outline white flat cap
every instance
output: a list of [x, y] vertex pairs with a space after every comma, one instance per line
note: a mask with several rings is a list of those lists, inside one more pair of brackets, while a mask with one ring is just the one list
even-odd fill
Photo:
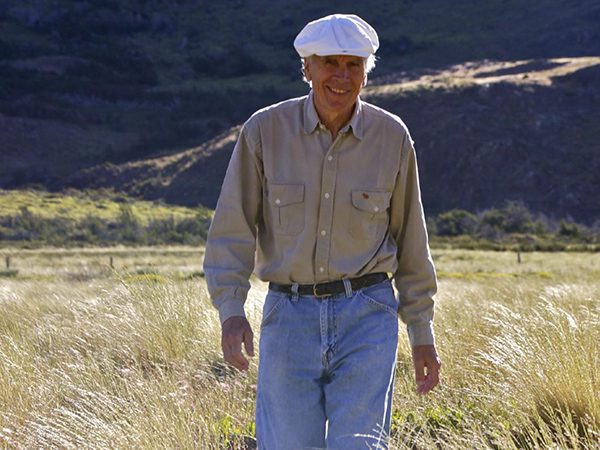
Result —
[[379, 44], [378, 36], [375, 30], [365, 21], [356, 15], [338, 14], [333, 14], [308, 23], [297, 36], [294, 42], [295, 49], [302, 58], [314, 55], [324, 56], [331, 55], [351, 55], [366, 58], [377, 51]]

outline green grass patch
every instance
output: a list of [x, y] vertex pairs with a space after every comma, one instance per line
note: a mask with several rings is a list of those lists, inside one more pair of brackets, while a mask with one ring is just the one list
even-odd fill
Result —
[[496, 279], [507, 279], [519, 277], [514, 273], [481, 272], [452, 272], [438, 271], [437, 274], [439, 279], [447, 278], [456, 279], [473, 280]]
[[8, 278], [12, 277], [16, 277], [18, 274], [18, 270], [12, 270], [6, 269], [8, 270], [0, 270], [0, 277], [8, 277]]
[[87, 192], [71, 191], [61, 194], [30, 190], [16, 191], [0, 191], [0, 246], [14, 246], [24, 248], [34, 248], [46, 245], [65, 247], [96, 245], [114, 245], [118, 243], [129, 245], [154, 245], [177, 244], [196, 245], [204, 243], [213, 211], [203, 207], [190, 208], [140, 200], [105, 192]]
[[449, 272], [441, 270], [437, 272], [438, 278], [443, 279], [452, 279], [467, 280], [480, 281], [488, 279], [509, 279], [533, 277], [544, 279], [551, 279], [555, 277], [553, 273], [545, 271], [527, 271], [518, 273], [494, 272], [477, 271], [473, 272]]
[[211, 215], [210, 210], [162, 204], [157, 202], [144, 201], [106, 191], [100, 192], [89, 191], [85, 192], [70, 190], [64, 193], [56, 193], [33, 190], [0, 190], [0, 216], [15, 216], [21, 212], [22, 208], [26, 208], [34, 215], [43, 218], [61, 218], [80, 222], [91, 216], [104, 221], [116, 221], [119, 217], [122, 205], [126, 204], [130, 206], [133, 213], [143, 225], [147, 225], [150, 221], [171, 218], [176, 220], [193, 217], [200, 211], [208, 217]]

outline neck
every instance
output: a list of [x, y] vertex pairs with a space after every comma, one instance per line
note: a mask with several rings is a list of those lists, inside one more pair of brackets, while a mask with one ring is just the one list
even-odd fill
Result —
[[348, 122], [352, 116], [355, 107], [355, 103], [348, 111], [338, 113], [336, 112], [327, 114], [327, 112], [321, 111], [315, 101], [315, 108], [321, 122], [331, 133], [334, 141], [341, 128], [345, 126]]

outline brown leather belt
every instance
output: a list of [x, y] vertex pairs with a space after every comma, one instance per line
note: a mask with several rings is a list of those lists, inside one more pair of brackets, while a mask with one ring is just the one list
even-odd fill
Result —
[[[314, 284], [303, 284], [298, 286], [298, 294], [319, 297], [325, 297], [345, 293], [345, 288], [343, 280]], [[388, 274], [380, 272], [378, 273], [368, 274], [357, 278], [349, 279], [350, 285], [353, 291], [359, 290], [378, 283], [388, 280]], [[269, 289], [278, 292], [293, 294], [292, 285], [285, 285], [270, 282]]]

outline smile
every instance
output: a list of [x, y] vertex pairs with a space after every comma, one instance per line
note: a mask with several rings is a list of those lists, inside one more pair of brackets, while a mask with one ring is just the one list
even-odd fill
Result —
[[327, 88], [332, 92], [339, 95], [348, 93], [350, 91], [346, 90], [333, 88], [328, 86]]

